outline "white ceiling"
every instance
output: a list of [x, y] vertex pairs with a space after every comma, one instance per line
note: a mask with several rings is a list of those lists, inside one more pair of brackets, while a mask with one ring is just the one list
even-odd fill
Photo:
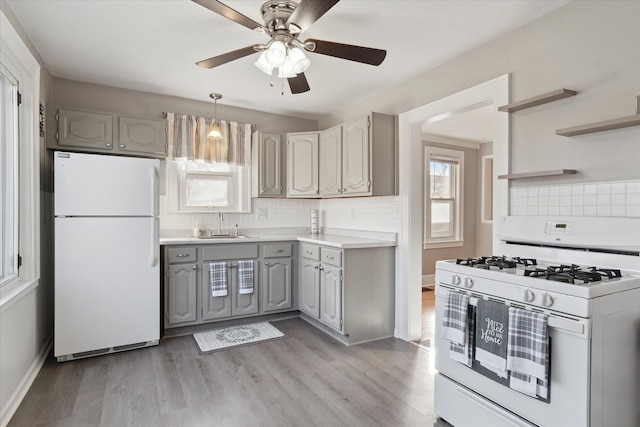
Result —
[[[267, 36], [252, 31], [188, 0], [7, 0], [9, 4], [36, 46], [51, 74], [55, 77], [206, 101], [210, 92], [223, 93], [222, 104], [301, 117], [316, 118], [328, 113], [337, 105], [343, 105], [393, 86], [539, 17], [564, 4], [568, 0], [439, 0], [405, 1], [342, 0], [317, 21], [300, 39], [315, 38], [388, 50], [386, 60], [377, 67], [310, 53], [311, 66], [305, 73], [311, 87], [311, 92], [291, 95], [285, 81], [285, 95], [280, 94], [280, 84], [270, 88], [269, 77], [253, 66], [258, 54], [231, 62], [210, 70], [197, 67], [194, 62], [250, 45], [267, 42]], [[259, 11], [262, 0], [229, 0], [224, 3], [256, 21], [262, 22]]]

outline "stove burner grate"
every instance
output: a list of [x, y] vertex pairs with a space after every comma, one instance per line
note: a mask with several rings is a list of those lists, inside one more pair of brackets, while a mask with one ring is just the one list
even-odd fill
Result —
[[540, 277], [549, 280], [573, 284], [582, 284], [596, 282], [605, 279], [620, 278], [621, 274], [620, 270], [591, 267], [587, 270], [583, 270], [575, 264], [567, 265], [550, 266], [545, 269], [541, 268], [525, 269], [524, 275], [531, 277]]

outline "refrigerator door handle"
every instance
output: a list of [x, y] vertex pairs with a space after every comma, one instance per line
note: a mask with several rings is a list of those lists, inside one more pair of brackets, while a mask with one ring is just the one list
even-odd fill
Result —
[[156, 217], [154, 217], [152, 223], [151, 221], [152, 227], [152, 234], [151, 248], [150, 267], [155, 267], [159, 260], [159, 235], [158, 237], [159, 223], [158, 225], [159, 219]]
[[158, 198], [159, 200], [159, 182], [158, 171], [157, 167], [154, 166], [150, 168], [151, 176], [151, 184], [152, 188], [151, 189], [151, 206], [153, 214], [151, 215], [155, 216], [159, 215]]

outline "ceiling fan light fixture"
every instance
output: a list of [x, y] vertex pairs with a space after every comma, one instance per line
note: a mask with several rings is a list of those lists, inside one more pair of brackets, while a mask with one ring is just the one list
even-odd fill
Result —
[[277, 40], [272, 43], [266, 51], [265, 54], [266, 61], [273, 67], [281, 67], [285, 62], [287, 58], [287, 52], [286, 47], [283, 42]]
[[309, 68], [310, 64], [310, 60], [306, 57], [304, 53], [301, 49], [297, 47], [293, 47], [289, 52], [288, 60], [291, 64], [294, 73], [297, 74], [301, 73], [305, 71]]
[[280, 68], [279, 66], [278, 74], [278, 78], [291, 78], [295, 77], [297, 73], [293, 69], [291, 61], [287, 60]]
[[266, 74], [271, 75], [274, 67], [270, 65], [266, 58], [266, 50], [265, 49], [260, 55], [258, 59], [254, 64], [255, 66]]

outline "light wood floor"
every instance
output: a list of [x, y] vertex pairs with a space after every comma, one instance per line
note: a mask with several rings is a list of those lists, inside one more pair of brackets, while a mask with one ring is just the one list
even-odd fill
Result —
[[289, 337], [200, 356], [191, 335], [162, 340], [160, 346], [58, 364], [52, 357], [47, 361], [9, 425], [18, 426], [269, 426], [422, 426], [441, 425], [433, 413], [433, 358], [431, 352], [410, 343], [391, 338], [349, 347], [343, 346], [300, 319], [292, 319], [272, 323]]
[[435, 323], [435, 297], [433, 288], [427, 290], [423, 290], [422, 295], [422, 342], [433, 342]]

